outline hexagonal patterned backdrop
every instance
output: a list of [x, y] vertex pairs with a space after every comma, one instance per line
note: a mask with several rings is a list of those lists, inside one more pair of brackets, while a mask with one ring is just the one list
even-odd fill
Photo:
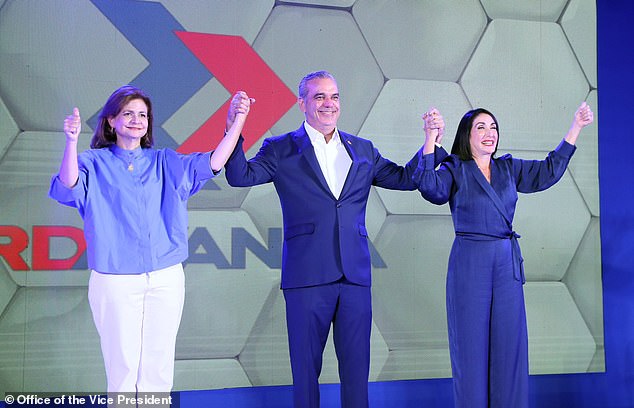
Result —
[[[580, 102], [587, 99], [597, 114], [595, 8], [592, 0], [401, 0], [294, 1], [252, 0], [176, 0], [151, 1], [95, 0], [0, 0], [0, 345], [0, 391], [104, 391], [105, 376], [96, 333], [87, 301], [88, 272], [82, 251], [81, 220], [76, 212], [46, 198], [50, 178], [58, 169], [64, 142], [62, 120], [77, 105], [84, 119], [81, 149], [88, 148], [92, 119], [115, 87], [131, 82], [153, 95], [160, 145], [178, 148], [208, 121], [237, 89], [227, 89], [224, 79], [202, 62], [206, 58], [225, 66], [242, 63], [243, 51], [237, 48], [203, 55], [189, 49], [178, 33], [200, 33], [204, 41], [240, 37], [282, 82], [274, 89], [258, 89], [256, 93], [295, 92], [302, 75], [321, 68], [331, 71], [338, 80], [342, 104], [341, 129], [372, 140], [384, 156], [404, 164], [423, 143], [421, 114], [432, 105], [444, 113], [447, 129], [443, 145], [450, 147], [461, 114], [478, 105], [494, 111], [500, 123], [500, 152], [531, 159], [544, 157], [563, 137]], [[280, 278], [282, 232], [280, 204], [271, 184], [246, 189], [230, 188], [221, 175], [190, 201], [190, 257], [185, 267], [187, 286], [185, 308], [177, 342], [175, 385], [176, 390], [287, 384], [291, 382]], [[528, 281], [525, 285], [531, 373], [578, 373], [604, 370], [597, 141], [597, 123], [584, 130], [570, 167], [561, 181], [547, 192], [520, 196], [515, 225], [521, 239]], [[373, 307], [371, 381], [451, 377], [447, 338], [444, 285], [453, 229], [448, 207], [426, 203], [418, 193], [373, 189], [368, 205], [367, 224], [373, 251]], [[263, 114], [271, 126], [257, 134], [247, 134], [249, 157], [255, 153], [265, 137], [298, 128], [304, 118], [296, 106], [280, 107], [273, 98], [270, 106], [255, 105]], [[329, 339], [321, 382], [338, 382], [334, 349]]]

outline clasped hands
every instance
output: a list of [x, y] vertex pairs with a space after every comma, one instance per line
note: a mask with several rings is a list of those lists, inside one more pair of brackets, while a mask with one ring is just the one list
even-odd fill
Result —
[[432, 107], [428, 111], [423, 114], [422, 118], [424, 122], [424, 128], [426, 139], [432, 141], [437, 144], [441, 144], [442, 137], [444, 136], [444, 129], [445, 125], [443, 117], [437, 109]]
[[248, 94], [244, 91], [237, 91], [232, 98], [229, 107], [226, 124], [226, 130], [230, 129], [238, 114], [242, 114], [244, 115], [243, 119], [249, 113], [251, 105], [255, 104], [255, 99], [248, 96]]

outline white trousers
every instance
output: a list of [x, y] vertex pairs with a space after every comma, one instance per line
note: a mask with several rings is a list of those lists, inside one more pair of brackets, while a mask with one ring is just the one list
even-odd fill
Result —
[[183, 266], [179, 264], [167, 268], [137, 275], [120, 275], [99, 273], [93, 270], [90, 277], [88, 296], [94, 320], [100, 339], [107, 377], [107, 389], [108, 393], [132, 392], [171, 392], [173, 380], [176, 337], [183, 309], [185, 288]]

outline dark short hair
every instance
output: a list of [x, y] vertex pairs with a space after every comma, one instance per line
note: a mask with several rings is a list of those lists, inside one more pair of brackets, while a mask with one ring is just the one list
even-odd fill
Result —
[[318, 71], [312, 72], [308, 74], [300, 81], [298, 89], [299, 94], [298, 95], [300, 98], [305, 99], [307, 95], [308, 91], [307, 87], [307, 83], [314, 79], [321, 78], [325, 78], [330, 79], [336, 82], [336, 81], [333, 75], [327, 71], [322, 70]]
[[[484, 108], [476, 108], [465, 113], [460, 122], [457, 129], [456, 134], [451, 151], [451, 153], [457, 156], [462, 160], [472, 160], [473, 158], [470, 143], [470, 134], [473, 123], [476, 117], [481, 114], [486, 114], [490, 116], [495, 123], [498, 130], [498, 144], [499, 142], [499, 126], [497, 120], [493, 114]], [[494, 156], [497, 151], [497, 143], [493, 155]]]
[[91, 148], [101, 148], [109, 146], [116, 143], [116, 135], [115, 131], [109, 124], [108, 119], [119, 114], [125, 105], [131, 101], [136, 99], [140, 99], [144, 101], [147, 107], [147, 113], [148, 123], [147, 132], [141, 139], [141, 147], [146, 148], [152, 147], [153, 143], [152, 128], [153, 120], [152, 107], [150, 97], [140, 89], [130, 85], [126, 85], [119, 88], [113, 92], [106, 102], [98, 118], [98, 123], [90, 145]]

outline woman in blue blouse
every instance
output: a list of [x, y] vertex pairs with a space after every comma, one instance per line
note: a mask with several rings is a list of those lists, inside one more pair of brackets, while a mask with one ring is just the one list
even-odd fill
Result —
[[49, 195], [60, 203], [77, 208], [84, 221], [84, 233], [87, 244], [88, 265], [91, 270], [88, 295], [94, 321], [99, 334], [106, 371], [108, 392], [170, 392], [173, 382], [175, 343], [184, 301], [184, 277], [182, 263], [188, 256], [187, 217], [187, 200], [221, 170], [235, 146], [252, 102], [244, 92], [237, 92], [232, 100], [240, 115], [214, 152], [183, 155], [169, 149], [153, 149], [152, 125], [153, 119], [151, 99], [141, 90], [131, 86], [122, 86], [110, 96], [103, 109], [89, 149], [78, 155], [77, 144], [82, 121], [76, 107], [63, 123], [66, 143], [59, 173], [53, 177]]
[[449, 203], [455, 230], [455, 238], [450, 254], [446, 287], [446, 301], [450, 350], [456, 407], [482, 408], [486, 407], [509, 408], [528, 408], [528, 346], [526, 320], [523, 294], [524, 272], [517, 234], [512, 225], [517, 199], [517, 192], [528, 193], [541, 191], [550, 187], [562, 177], [575, 150], [575, 143], [581, 129], [593, 121], [593, 113], [585, 101], [575, 113], [573, 122], [563, 141], [543, 161], [523, 160], [506, 155], [499, 158], [494, 157], [498, 146], [498, 123], [493, 114], [482, 108], [468, 111], [460, 121], [450, 156], [435, 171], [434, 166], [434, 144], [442, 118], [437, 110], [432, 110], [424, 115], [426, 139], [423, 151], [423, 159], [413, 177], [423, 198], [435, 204]]

